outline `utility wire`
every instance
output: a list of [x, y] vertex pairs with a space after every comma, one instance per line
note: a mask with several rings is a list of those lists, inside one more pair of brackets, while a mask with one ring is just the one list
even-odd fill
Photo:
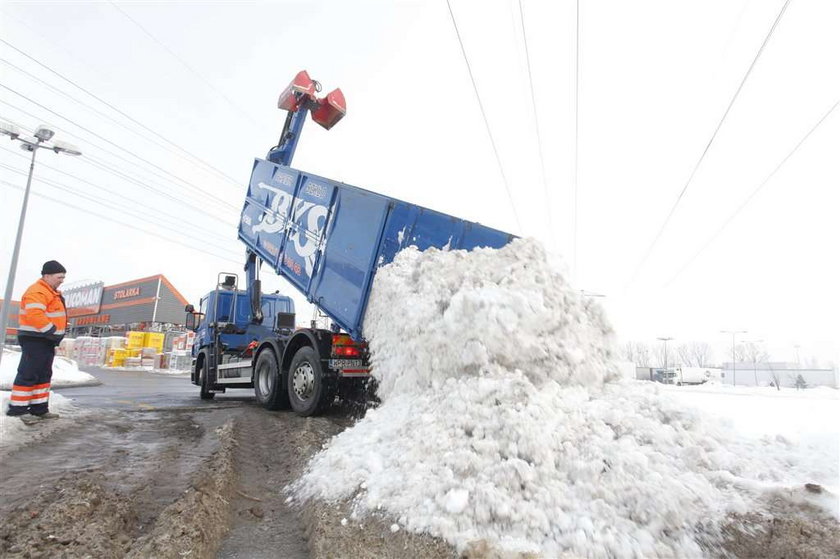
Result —
[[186, 68], [223, 98], [227, 103], [250, 121], [258, 130], [262, 130], [263, 125], [258, 122], [248, 113], [236, 104], [216, 87], [206, 78], [186, 62], [167, 46], [159, 40], [144, 27], [116, 4], [109, 0], [110, 4], [125, 17], [140, 29], [145, 35], [162, 48]]
[[[31, 192], [31, 194], [48, 200], [56, 203], [60, 203], [62, 207], [69, 207], [81, 212], [95, 216], [133, 230], [145, 233], [162, 239], [168, 242], [224, 260], [241, 265], [241, 261], [236, 261], [219, 255], [200, 248], [185, 244], [178, 241], [155, 232], [127, 224], [108, 216], [100, 214], [64, 201], [60, 201], [37, 192]], [[10, 188], [21, 191], [26, 189], [4, 180], [0, 180], [0, 182]]]
[[650, 255], [665, 229], [704, 159], [743, 87], [784, 14], [791, 0], [786, 0], [755, 56], [715, 129], [693, 169], [689, 177], [652, 242], [644, 254], [627, 286], [633, 283]]
[[[190, 233], [189, 230], [175, 229], [170, 226], [174, 222], [164, 223], [156, 223], [150, 222], [157, 217], [153, 214], [140, 214], [123, 205], [104, 199], [95, 197], [89, 194], [76, 189], [72, 189], [57, 182], [43, 178], [37, 178], [36, 182], [71, 194], [75, 197], [88, 200], [94, 204], [115, 211], [116, 215], [133, 217], [148, 225], [154, 225], [176, 234], [179, 237], [186, 237], [202, 243], [207, 243], [206, 237], [198, 237]], [[11, 166], [0, 163], [0, 167], [7, 169], [19, 175], [25, 176], [29, 173], [17, 169]], [[234, 249], [219, 249], [232, 254], [238, 254]], [[232, 241], [232, 237], [225, 240]]]
[[[140, 187], [142, 189], [169, 199], [183, 206], [191, 211], [198, 213], [203, 217], [213, 220], [226, 227], [230, 227], [231, 223], [206, 211], [202, 208], [198, 208], [195, 203], [178, 198], [167, 192], [165, 185], [160, 189], [143, 182], [136, 178], [110, 166], [102, 160], [92, 156], [89, 152], [80, 161], [85, 164], [107, 173]], [[59, 171], [80, 181], [87, 182], [85, 180], [70, 174], [63, 171]], [[38, 117], [20, 109], [17, 109], [26, 114], [37, 119]], [[75, 135], [68, 133], [69, 137], [78, 138]], [[6, 151], [13, 151], [5, 147]], [[50, 167], [48, 164], [41, 164], [45, 166]], [[1, 100], [0, 103], [8, 104]]]
[[773, 170], [727, 219], [721, 226], [706, 242], [676, 273], [668, 282], [663, 285], [663, 288], [670, 286], [721, 234], [740, 213], [759, 193], [789, 159], [797, 152], [800, 147], [810, 136], [828, 117], [840, 104], [839, 99], [800, 140], [793, 148]]
[[546, 174], [542, 143], [541, 139], [539, 122], [535, 98], [535, 91], [533, 82], [524, 16], [521, 0], [518, 1], [519, 7], [520, 19], [526, 58], [530, 89], [536, 136], [541, 167], [542, 178], [544, 189], [549, 237], [553, 231], [553, 227], [551, 205], [551, 201]]
[[[177, 223], [182, 223], [206, 233], [207, 234], [216, 236], [220, 239], [230, 240], [230, 237], [223, 236], [216, 232], [213, 228], [200, 226], [184, 219], [183, 215], [174, 215], [159, 209], [155, 207], [151, 215], [157, 218], [166, 217], [170, 219], [166, 224]], [[44, 167], [102, 191], [109, 193], [120, 198], [125, 198], [124, 193], [119, 192], [91, 182], [87, 180], [52, 166], [46, 163], [41, 162], [38, 167]], [[18, 153], [9, 148], [1, 148], [14, 155], [24, 159], [29, 159], [22, 153]], [[27, 173], [10, 166], [5, 167], [19, 174], [25, 175]], [[134, 200], [127, 200], [136, 205], [142, 204], [141, 202]], [[118, 205], [121, 211], [126, 209], [126, 205]], [[46, 182], [45, 178], [41, 180]]]
[[[131, 133], [163, 149], [169, 149], [167, 145], [155, 139], [147, 134], [144, 134], [120, 121], [112, 116], [65, 92], [7, 60], [0, 57], [1, 62], [11, 67], [59, 95], [77, 103], [91, 111]], [[233, 184], [237, 187], [241, 186], [239, 182], [191, 154], [168, 141], [169, 145], [176, 147], [181, 153], [181, 157], [193, 164], [197, 162], [203, 166], [205, 170], [209, 169]], [[183, 157], [185, 152], [189, 157]]]
[[0, 37], [0, 42], [22, 55], [73, 86], [116, 112], [135, 124], [154, 135], [181, 152], [192, 158], [214, 172], [239, 186], [240, 182], [182, 147], [176, 144], [156, 131], [137, 120], [118, 108], [56, 71]]
[[[122, 151], [126, 151], [135, 158], [173, 178], [181, 183], [203, 195], [213, 199], [225, 206], [235, 209], [238, 209], [229, 202], [212, 194], [176, 175], [140, 156], [107, 139], [70, 119], [27, 97], [13, 89], [0, 83], [0, 87], [5, 89], [32, 103], [42, 109], [74, 125], [84, 131]], [[129, 163], [127, 159], [117, 155], [101, 147], [95, 146], [106, 152]], [[6, 103], [10, 106], [17, 108], [13, 105]]]
[[[156, 188], [150, 183], [142, 182], [137, 178], [113, 167], [107, 164], [106, 162], [95, 157], [88, 152], [80, 161], [84, 164], [105, 172], [140, 187], [145, 190], [171, 200], [207, 218], [214, 220], [227, 227], [230, 227], [230, 222], [208, 212], [203, 208], [197, 208], [194, 202], [189, 202], [173, 195], [168, 190], [172, 190], [172, 187], [163, 186]], [[90, 144], [108, 153], [133, 165], [134, 163], [125, 159], [120, 156], [93, 144]], [[37, 119], [38, 117], [15, 107], [18, 110], [32, 117]], [[71, 133], [66, 134], [73, 138], [80, 139]], [[9, 104], [0, 99], [0, 103]], [[148, 173], [148, 170], [140, 168]]]
[[522, 227], [512, 195], [492, 133], [473, 74], [471, 67], [457, 24], [451, 5], [449, 0], [447, 0], [447, 4], [459, 44], [463, 55], [476, 97], [486, 128], [498, 166], [508, 197], [510, 205], [512, 209], [517, 226], [521, 231]]

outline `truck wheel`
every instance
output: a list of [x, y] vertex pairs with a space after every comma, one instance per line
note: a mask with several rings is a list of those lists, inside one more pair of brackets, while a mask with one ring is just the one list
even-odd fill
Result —
[[273, 351], [269, 349], [265, 349], [258, 355], [254, 371], [254, 389], [257, 402], [268, 410], [288, 409], [289, 405], [288, 393], [284, 389], [279, 372], [279, 367]]
[[288, 392], [291, 406], [297, 415], [305, 417], [315, 415], [331, 404], [335, 397], [335, 385], [324, 378], [321, 366], [319, 356], [313, 348], [306, 346], [299, 349], [292, 360], [288, 376]]
[[196, 371], [200, 388], [200, 398], [203, 400], [211, 400], [215, 397], [215, 393], [210, 392], [209, 380], [207, 372], [207, 355], [203, 354], [205, 358], [197, 360]]

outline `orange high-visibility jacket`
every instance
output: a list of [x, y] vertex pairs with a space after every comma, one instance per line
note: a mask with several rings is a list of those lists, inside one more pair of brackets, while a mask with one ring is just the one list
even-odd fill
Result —
[[18, 336], [33, 336], [46, 338], [57, 342], [63, 339], [67, 323], [67, 315], [63, 298], [60, 293], [47, 284], [42, 278], [27, 289], [22, 298], [20, 304]]

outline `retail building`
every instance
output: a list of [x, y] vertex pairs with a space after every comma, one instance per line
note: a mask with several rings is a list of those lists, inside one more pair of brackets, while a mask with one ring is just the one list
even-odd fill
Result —
[[[67, 337], [90, 335], [99, 336], [121, 335], [128, 331], [162, 331], [183, 326], [187, 301], [163, 274], [157, 275], [107, 286], [102, 282], [92, 282], [70, 285], [60, 290], [64, 296], [68, 311]], [[7, 330], [7, 340], [12, 341], [16, 340], [18, 323], [17, 310], [20, 304], [14, 300]]]

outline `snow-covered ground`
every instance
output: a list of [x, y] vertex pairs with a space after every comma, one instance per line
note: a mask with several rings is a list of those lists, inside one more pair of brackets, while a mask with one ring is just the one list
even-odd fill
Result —
[[[0, 416], [0, 443], [14, 443], [25, 437], [27, 432], [31, 427], [24, 425], [20, 419], [6, 416], [10, 398], [11, 389], [17, 370], [20, 358], [20, 351], [12, 349], [4, 348], [3, 358], [0, 364]], [[90, 374], [80, 371], [74, 361], [61, 357], [56, 357], [54, 361], [52, 383], [52, 387], [63, 387], [93, 385], [99, 384], [98, 380]], [[50, 411], [60, 414], [74, 409], [70, 400], [52, 391], [50, 398]]]
[[802, 483], [813, 482], [835, 489], [834, 495], [820, 497], [821, 504], [837, 510], [838, 447], [837, 394], [832, 390], [770, 391], [713, 386], [675, 387], [622, 379], [614, 357], [612, 333], [598, 306], [551, 270], [540, 247], [532, 241], [518, 240], [499, 250], [401, 252], [393, 263], [379, 270], [364, 323], [383, 404], [337, 436], [311, 461], [305, 475], [290, 488], [294, 499], [353, 500], [354, 512], [348, 522], [363, 523], [364, 514], [380, 511], [397, 520], [393, 527], [440, 536], [462, 550], [482, 540], [497, 548], [546, 556], [700, 556], [697, 539], [713, 540], [730, 513], [761, 512], [766, 493], [785, 487], [803, 494]]

